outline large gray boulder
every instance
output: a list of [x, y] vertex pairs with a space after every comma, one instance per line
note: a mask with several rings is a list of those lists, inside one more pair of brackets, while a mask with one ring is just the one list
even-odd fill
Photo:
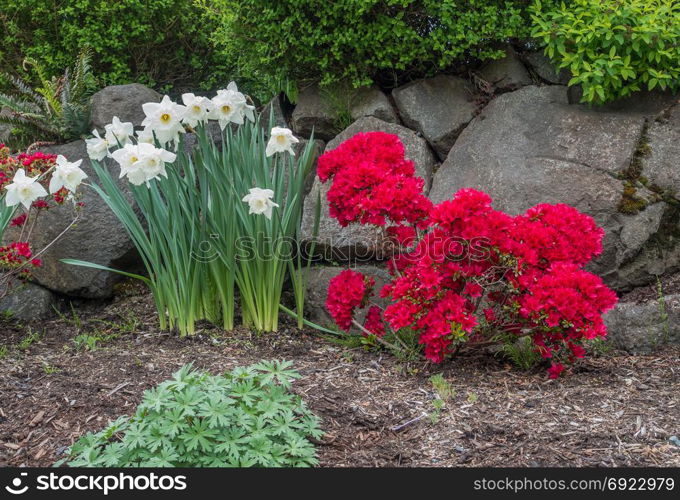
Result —
[[351, 112], [351, 116], [353, 120], [368, 116], [372, 116], [384, 121], [392, 123], [399, 123], [399, 119], [396, 112], [389, 99], [381, 90], [373, 86], [371, 87], [363, 87], [356, 90], [352, 97]]
[[[317, 324], [327, 327], [334, 327], [335, 323], [326, 308], [327, 291], [330, 280], [346, 269], [347, 267], [318, 266], [309, 268], [306, 272], [305, 318]], [[374, 292], [370, 300], [370, 305], [378, 305], [383, 308], [388, 305], [387, 300], [379, 297], [379, 291], [390, 279], [389, 273], [383, 268], [376, 265], [359, 265], [350, 269], [361, 273], [368, 277], [374, 278], [375, 282]], [[368, 306], [364, 309], [357, 312], [355, 319], [363, 325]]]
[[13, 280], [13, 282], [7, 293], [0, 301], [0, 311], [4, 313], [9, 314], [11, 318], [23, 321], [34, 321], [48, 318], [55, 315], [55, 308], [58, 302], [56, 295], [49, 290], [33, 283], [22, 283], [17, 280]]
[[402, 120], [406, 126], [421, 133], [428, 140], [442, 161], [446, 156], [464, 127], [473, 119], [477, 109], [473, 97], [472, 89], [466, 81], [458, 77], [446, 75], [439, 75], [433, 78], [416, 81], [394, 90], [392, 94]]
[[504, 57], [500, 59], [490, 61], [480, 70], [479, 75], [487, 82], [492, 85], [496, 92], [504, 92], [514, 90], [532, 84], [531, 78], [526, 68], [514, 50], [508, 48]]
[[[122, 270], [136, 269], [138, 262], [138, 256], [134, 246], [117, 218], [95, 191], [87, 186], [81, 185], [80, 190], [85, 206], [81, 209], [79, 221], [41, 256], [43, 265], [33, 271], [33, 280], [44, 287], [66, 295], [88, 298], [104, 298], [113, 295], [113, 287], [120, 277], [113, 273], [64, 264], [59, 259], [71, 258], [83, 260]], [[31, 241], [34, 250], [38, 251], [44, 248], [66, 229], [73, 219], [74, 211], [72, 204], [67, 202], [61, 206], [52, 208], [41, 214], [33, 231]], [[90, 165], [84, 141], [80, 140], [63, 145], [44, 148], [45, 153], [62, 155], [72, 161], [83, 159], [81, 167], [89, 177], [85, 182], [98, 182], [98, 178]], [[4, 237], [12, 241], [18, 234], [17, 228], [8, 228]], [[118, 177], [118, 166], [111, 168], [114, 178]], [[121, 186], [125, 185], [126, 180], [120, 180]]]
[[663, 345], [680, 343], [680, 295], [675, 294], [663, 297], [643, 303], [629, 302], [623, 302], [616, 305], [614, 309], [607, 313], [604, 318], [608, 329], [608, 338], [618, 347], [632, 353], [648, 353]]
[[135, 127], [139, 127], [146, 116], [141, 108], [143, 104], [149, 102], [159, 102], [162, 97], [159, 93], [139, 83], [125, 84], [106, 87], [93, 95], [91, 101], [91, 123], [94, 128], [103, 130], [105, 125], [110, 123], [116, 115], [122, 122], [132, 122]]
[[336, 118], [330, 104], [316, 85], [313, 85], [302, 90], [299, 94], [296, 106], [292, 114], [291, 121], [292, 130], [298, 135], [309, 138], [313, 132], [315, 137], [326, 141], [331, 139], [335, 136], [337, 131]]
[[[316, 176], [313, 185], [305, 200], [301, 232], [303, 241], [312, 241], [317, 198], [321, 202], [318, 237], [316, 250], [328, 259], [353, 260], [360, 261], [364, 259], [369, 260], [380, 254], [383, 243], [382, 232], [372, 226], [353, 225], [342, 228], [336, 220], [330, 217], [326, 197], [330, 183], [322, 184]], [[404, 145], [407, 158], [414, 162], [417, 174], [425, 179], [427, 189], [436, 160], [426, 141], [414, 132], [400, 125], [385, 122], [373, 117], [365, 117], [356, 121], [326, 145], [325, 151], [333, 150], [344, 141], [361, 132], [381, 131], [397, 135]]]
[[463, 132], [434, 178], [430, 196], [436, 202], [448, 199], [459, 189], [469, 187], [482, 189], [492, 196], [495, 207], [516, 215], [539, 203], [567, 203], [592, 216], [606, 231], [604, 252], [592, 265], [591, 269], [602, 275], [611, 286], [622, 289], [647, 283], [655, 275], [677, 268], [680, 263], [675, 244], [660, 248], [656, 243], [662, 230], [666, 230], [673, 213], [671, 205], [652, 199], [639, 213], [627, 215], [619, 211], [625, 184], [619, 175], [628, 168], [639, 147], [645, 127], [645, 118], [643, 114], [605, 111], [567, 104], [566, 89], [561, 86], [538, 87], [530, 86], [514, 92], [502, 95], [493, 100]]

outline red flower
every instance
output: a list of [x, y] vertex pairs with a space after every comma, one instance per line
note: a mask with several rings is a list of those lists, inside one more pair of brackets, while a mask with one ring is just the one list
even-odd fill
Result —
[[349, 330], [354, 316], [355, 309], [361, 307], [370, 295], [375, 281], [371, 278], [366, 278], [360, 273], [349, 269], [343, 271], [335, 277], [330, 279], [326, 304], [327, 309], [339, 327], [345, 330]]
[[382, 337], [385, 333], [385, 328], [384, 323], [382, 318], [381, 309], [377, 306], [371, 306], [367, 312], [364, 324], [364, 328], [372, 333], [378, 337]]
[[[472, 189], [461, 189], [451, 199], [433, 206], [422, 194], [423, 181], [414, 176], [414, 164], [404, 158], [404, 148], [396, 136], [376, 132], [357, 135], [321, 157], [318, 172], [322, 182], [332, 181], [327, 196], [330, 214], [344, 226], [355, 223], [387, 226], [386, 234], [402, 250], [387, 263], [392, 280], [381, 289], [381, 297], [392, 300], [381, 319], [379, 309], [371, 307], [366, 322], [367, 328], [383, 333], [386, 326], [402, 335], [411, 332], [423, 346], [425, 356], [435, 362], [441, 362], [454, 351], [456, 345], [494, 332], [501, 325], [510, 333], [529, 335], [542, 357], [555, 360], [549, 372], [554, 379], [565, 369], [562, 364], [585, 356], [584, 340], [606, 335], [603, 314], [615, 305], [617, 297], [597, 276], [583, 270], [583, 266], [602, 251], [603, 231], [592, 218], [567, 205], [538, 205], [515, 217], [494, 209], [487, 193]], [[358, 273], [347, 271], [332, 280], [327, 307], [340, 327], [348, 330], [356, 308], [366, 306], [366, 279]]]
[[27, 219], [27, 214], [23, 213], [18, 216], [12, 219], [10, 223], [11, 228], [12, 227], [20, 227], [24, 225]]
[[553, 363], [548, 370], [548, 374], [550, 379], [557, 379], [565, 369], [565, 368], [562, 364], [558, 363]]

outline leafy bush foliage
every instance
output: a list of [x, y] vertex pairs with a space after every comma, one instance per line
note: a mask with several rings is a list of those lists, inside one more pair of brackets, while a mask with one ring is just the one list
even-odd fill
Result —
[[178, 85], [202, 81], [209, 74], [218, 75], [225, 62], [214, 58], [208, 37], [213, 30], [209, 20], [193, 4], [193, 0], [115, 0], [0, 0], [0, 58], [8, 72], [20, 74], [22, 62], [26, 56], [41, 62], [47, 75], [57, 74], [73, 60], [83, 46], [90, 46], [94, 50], [94, 71], [105, 85], [135, 81], [152, 85], [160, 83]]
[[89, 123], [90, 97], [96, 89], [96, 82], [91, 70], [91, 51], [87, 48], [81, 52], [72, 68], [68, 68], [61, 77], [48, 78], [44, 69], [36, 60], [28, 58], [23, 65], [33, 67], [40, 83], [36, 89], [31, 89], [28, 82], [8, 74], [3, 75], [13, 84], [15, 92], [7, 94], [0, 94], [0, 107], [6, 107], [5, 112], [0, 115], [0, 123], [8, 123], [15, 128], [14, 133], [21, 141], [29, 143], [54, 140], [63, 142], [78, 138], [88, 132]]
[[290, 369], [291, 363], [274, 360], [236, 369], [223, 375], [213, 375], [185, 366], [156, 388], [145, 391], [143, 400], [132, 417], [119, 418], [103, 431], [81, 437], [70, 449], [69, 466], [106, 467], [247, 467], [255, 466], [272, 467], [308, 466], [316, 464], [315, 449], [308, 439], [322, 437], [318, 418], [309, 411], [300, 397], [289, 392], [292, 379], [299, 378], [298, 374]]
[[327, 2], [304, 0], [285, 0], [274, 2], [262, 2], [258, 0], [219, 0], [201, 2], [207, 7], [211, 17], [221, 24], [214, 36], [215, 41], [230, 57], [238, 57], [239, 74], [253, 77], [264, 74], [297, 79], [320, 78], [324, 84], [344, 80], [350, 81], [356, 86], [369, 83], [379, 72], [392, 71], [424, 74], [445, 68], [462, 60], [498, 58], [503, 54], [496, 45], [508, 39], [528, 35], [525, 12], [526, 2], [521, 0], [385, 0], [346, 0]]
[[532, 34], [546, 44], [545, 53], [562, 68], [569, 68], [573, 74], [570, 85], [581, 84], [583, 89], [583, 102], [602, 103], [627, 96], [636, 91], [656, 88], [676, 90], [680, 88], [680, 3], [675, 0], [575, 0], [558, 8], [535, 3], [533, 20], [536, 24]]
[[[515, 217], [493, 209], [489, 195], [473, 189], [461, 189], [453, 198], [434, 205], [417, 189], [422, 180], [415, 177], [412, 162], [404, 159], [404, 147], [396, 136], [379, 132], [355, 135], [318, 160], [318, 175], [322, 182], [333, 181], [327, 195], [331, 215], [343, 226], [358, 223], [384, 228], [396, 251], [388, 267], [393, 279], [380, 290], [380, 295], [391, 302], [383, 311], [371, 302], [374, 280], [348, 268], [330, 281], [326, 306], [338, 325], [347, 331], [353, 324], [367, 337], [401, 352], [411, 346], [422, 349], [429, 360], [438, 363], [455, 354], [462, 345], [501, 341], [512, 345], [521, 337], [530, 337], [537, 354], [553, 362], [548, 373], [555, 378], [564, 370], [563, 364], [585, 356], [584, 342], [607, 334], [602, 314], [614, 306], [617, 298], [599, 277], [581, 268], [601, 252], [604, 232], [590, 217], [567, 205], [540, 204]], [[354, 320], [355, 310], [371, 305], [363, 325]], [[521, 352], [522, 361], [531, 359]]]

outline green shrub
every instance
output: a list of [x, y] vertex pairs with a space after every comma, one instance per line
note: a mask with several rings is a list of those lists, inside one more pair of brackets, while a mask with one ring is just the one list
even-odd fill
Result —
[[583, 91], [582, 102], [601, 103], [627, 96], [636, 91], [656, 88], [676, 90], [680, 88], [680, 3], [676, 0], [575, 0], [567, 6], [563, 4], [559, 7], [542, 5], [540, 1], [535, 4], [533, 17], [535, 24], [533, 35], [546, 44], [545, 53], [561, 67], [570, 69], [573, 75], [569, 85], [581, 84]]
[[291, 380], [300, 376], [289, 368], [290, 362], [271, 361], [236, 369], [224, 375], [213, 375], [193, 369], [187, 364], [155, 389], [145, 391], [143, 400], [132, 417], [121, 417], [102, 432], [84, 435], [70, 448], [69, 466], [104, 467], [145, 467], [308, 466], [316, 464], [315, 449], [307, 437], [319, 438], [323, 433], [318, 428], [319, 420], [306, 407], [300, 397], [289, 392]]
[[212, 76], [217, 78], [226, 66], [215, 58], [208, 38], [213, 28], [200, 9], [196, 8], [192, 0], [7, 0], [0, 0], [0, 58], [6, 71], [22, 74], [21, 65], [25, 57], [32, 57], [41, 63], [49, 75], [59, 74], [77, 55], [82, 47], [91, 46], [94, 52], [94, 70], [104, 85], [137, 81], [155, 86], [166, 84], [177, 86], [190, 85]]
[[344, 0], [324, 2], [312, 0], [282, 0], [275, 2], [264, 2], [257, 0], [197, 0], [205, 6], [210, 17], [221, 25], [212, 38], [225, 54], [237, 58], [238, 74], [275, 83], [288, 76], [296, 80], [319, 79], [324, 84], [346, 80], [357, 86], [369, 83], [377, 76], [404, 74], [413, 77], [432, 73], [462, 61], [496, 58], [503, 54], [498, 48], [510, 38], [528, 36], [527, 0]]

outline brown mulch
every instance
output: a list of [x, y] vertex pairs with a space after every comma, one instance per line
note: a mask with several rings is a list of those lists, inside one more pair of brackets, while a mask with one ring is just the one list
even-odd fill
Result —
[[[110, 303], [81, 309], [77, 320], [71, 313], [60, 319], [31, 327], [41, 338], [23, 350], [16, 347], [29, 331], [26, 325], [0, 324], [0, 345], [9, 348], [0, 365], [0, 466], [48, 466], [62, 457], [65, 449], [83, 432], [100, 429], [111, 419], [133, 412], [144, 390], [154, 386], [186, 362], [216, 372], [270, 358], [289, 359], [303, 376], [293, 387], [322, 419], [326, 434], [318, 449], [322, 466], [680, 466], [680, 448], [668, 440], [680, 434], [680, 348], [667, 348], [652, 355], [634, 357], [612, 351], [585, 360], [559, 381], [547, 380], [543, 369], [525, 373], [486, 353], [466, 354], [442, 366], [401, 361], [386, 353], [350, 349], [309, 332], [299, 332], [285, 324], [277, 334], [254, 335], [242, 329], [227, 334], [207, 327], [194, 337], [182, 339], [157, 331], [152, 301], [145, 293], [132, 293]], [[438, 415], [433, 406], [434, 391], [428, 377], [440, 372], [456, 392]], [[93, 351], [75, 349], [73, 339], [80, 334], [115, 335]]]

